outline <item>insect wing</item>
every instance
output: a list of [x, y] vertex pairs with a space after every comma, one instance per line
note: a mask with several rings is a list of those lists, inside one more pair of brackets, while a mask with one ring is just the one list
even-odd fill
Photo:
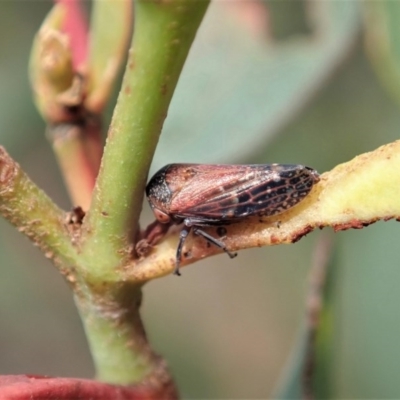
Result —
[[268, 216], [280, 213], [294, 206], [308, 194], [314, 184], [318, 179], [315, 171], [301, 165], [290, 165], [269, 164], [265, 165], [185, 165], [185, 168], [191, 168], [191, 178], [186, 180], [181, 189], [174, 194], [170, 206], [170, 212], [181, 217], [197, 217], [209, 220], [229, 221], [253, 215]]
[[165, 178], [172, 196], [170, 200], [169, 212], [175, 214], [191, 210], [203, 204], [209, 200], [219, 198], [223, 196], [229, 197], [228, 187], [236, 185], [246, 175], [247, 166], [241, 165], [217, 165], [195, 164], [171, 164]]

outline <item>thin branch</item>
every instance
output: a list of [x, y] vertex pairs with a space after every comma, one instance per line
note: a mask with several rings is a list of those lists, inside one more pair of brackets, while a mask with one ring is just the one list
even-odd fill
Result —
[[58, 161], [61, 171], [74, 206], [81, 206], [84, 210], [88, 210], [91, 202], [92, 193], [100, 164], [102, 149], [102, 144], [99, 118], [98, 119], [88, 117], [81, 121], [76, 123], [66, 123], [54, 125], [49, 127], [47, 132]]
[[104, 263], [93, 263], [93, 274], [115, 274], [115, 267], [128, 260], [131, 254], [130, 244], [136, 236], [144, 189], [148, 171], [175, 86], [198, 27], [207, 8], [209, 1], [183, 1], [155, 2], [140, 0], [135, 3], [135, 31], [122, 87], [114, 113], [106, 144], [99, 174], [94, 191], [91, 208], [83, 224], [82, 251], [90, 258], [93, 254]]
[[100, 117], [95, 118], [87, 110], [84, 103], [87, 95], [87, 78], [75, 68], [84, 62], [87, 36], [84, 18], [77, 2], [59, 2], [47, 16], [35, 38], [30, 59], [30, 76], [35, 95], [35, 101], [39, 111], [48, 125], [48, 136], [52, 144], [74, 205], [78, 205], [87, 210], [90, 204], [92, 192], [99, 167], [102, 151], [102, 144], [100, 128]]
[[44, 253], [48, 258], [52, 259], [55, 264], [63, 269], [62, 273], [68, 273], [66, 269], [76, 259], [77, 253], [73, 243], [65, 221], [66, 217], [66, 213], [57, 207], [47, 195], [32, 182], [19, 166], [7, 153], [3, 147], [0, 147], [0, 214], [17, 228], [21, 232], [31, 239]]
[[148, 170], [177, 80], [200, 22], [207, 8], [208, 1], [174, 0], [166, 2], [139, 1], [135, 2], [135, 32], [122, 87], [114, 113], [89, 211], [83, 222], [80, 249], [79, 269], [84, 275], [84, 283], [76, 292], [76, 303], [82, 318], [95, 363], [98, 378], [107, 382], [131, 384], [149, 380], [155, 384], [173, 386], [172, 379], [165, 365], [150, 347], [145, 334], [139, 312], [141, 297], [141, 283], [125, 281], [119, 267], [132, 259], [132, 243], [138, 231], [138, 222]]

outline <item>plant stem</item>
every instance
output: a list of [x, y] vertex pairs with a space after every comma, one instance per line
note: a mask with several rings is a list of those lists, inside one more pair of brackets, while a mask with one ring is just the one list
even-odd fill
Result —
[[[75, 299], [86, 330], [97, 370], [97, 378], [101, 380], [119, 384], [126, 384], [139, 383], [144, 385], [151, 380], [159, 385], [173, 385], [172, 380], [167, 372], [165, 362], [153, 352], [148, 343], [138, 311], [141, 301], [142, 294], [140, 288], [128, 284], [110, 291], [105, 296], [103, 292], [93, 301], [93, 292], [89, 290], [84, 290], [77, 294]], [[160, 380], [160, 374], [165, 375]]]
[[100, 122], [96, 119], [91, 120], [88, 117], [84, 122], [68, 123], [60, 124], [48, 127], [48, 133], [61, 170], [72, 201], [75, 206], [81, 206], [83, 210], [88, 210], [91, 202], [92, 191], [94, 186], [100, 163], [102, 152], [102, 147], [100, 126]]
[[100, 169], [92, 197], [92, 203], [82, 227], [80, 262], [84, 267], [83, 285], [79, 287], [75, 297], [87, 334], [99, 379], [110, 382], [124, 384], [151, 382], [167, 387], [166, 391], [176, 395], [173, 383], [164, 363], [151, 349], [147, 341], [139, 313], [142, 283], [129, 282], [125, 280], [121, 267], [132, 261], [132, 244], [136, 235], [147, 174], [175, 86], [198, 27], [207, 8], [209, 1], [171, 0], [167, 2], [157, 2], [138, 0], [135, 4], [135, 30], [121, 90], [111, 123]]
[[114, 113], [99, 173], [92, 200], [92, 206], [84, 222], [82, 252], [89, 258], [101, 261], [92, 263], [91, 273], [101, 276], [114, 274], [115, 267], [126, 262], [130, 256], [128, 246], [136, 234], [146, 180], [148, 171], [175, 86], [198, 27], [207, 8], [209, 1], [183, 1], [155, 2], [140, 0], [135, 3], [135, 31], [122, 87]]
[[41, 249], [48, 258], [52, 259], [55, 264], [61, 269], [64, 274], [68, 273], [68, 267], [77, 259], [77, 252], [71, 240], [71, 236], [67, 229], [66, 218], [66, 213], [59, 209], [45, 193], [33, 183], [20, 167], [7, 153], [3, 147], [0, 147], [0, 214], [27, 236]]

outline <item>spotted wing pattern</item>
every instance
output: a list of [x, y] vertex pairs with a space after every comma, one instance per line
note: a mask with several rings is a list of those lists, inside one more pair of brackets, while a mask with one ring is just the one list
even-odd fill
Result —
[[278, 214], [292, 207], [301, 201], [310, 191], [314, 183], [318, 181], [318, 174], [310, 168], [300, 165], [266, 164], [268, 165], [245, 165], [241, 166], [219, 165], [188, 165], [192, 168], [191, 177], [173, 197], [170, 206], [170, 213], [183, 217], [193, 217], [204, 218], [208, 220], [232, 220], [254, 215], [267, 216]]

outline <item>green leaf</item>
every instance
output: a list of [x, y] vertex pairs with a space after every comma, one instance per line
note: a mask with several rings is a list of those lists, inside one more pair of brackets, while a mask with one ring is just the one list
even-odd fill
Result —
[[400, 3], [396, 1], [373, 1], [364, 3], [366, 9], [365, 28], [365, 38], [366, 48], [376, 72], [383, 85], [386, 89], [399, 104], [400, 100]]
[[310, 2], [310, 14], [314, 28], [314, 34], [295, 37], [289, 40], [270, 43], [264, 38], [257, 38], [237, 21], [224, 2], [212, 3], [198, 34], [182, 74], [170, 108], [153, 165], [153, 171], [170, 162], [228, 162], [244, 160], [269, 142], [282, 126], [293, 118], [342, 61], [355, 41], [359, 28], [359, 3], [352, 1]]

